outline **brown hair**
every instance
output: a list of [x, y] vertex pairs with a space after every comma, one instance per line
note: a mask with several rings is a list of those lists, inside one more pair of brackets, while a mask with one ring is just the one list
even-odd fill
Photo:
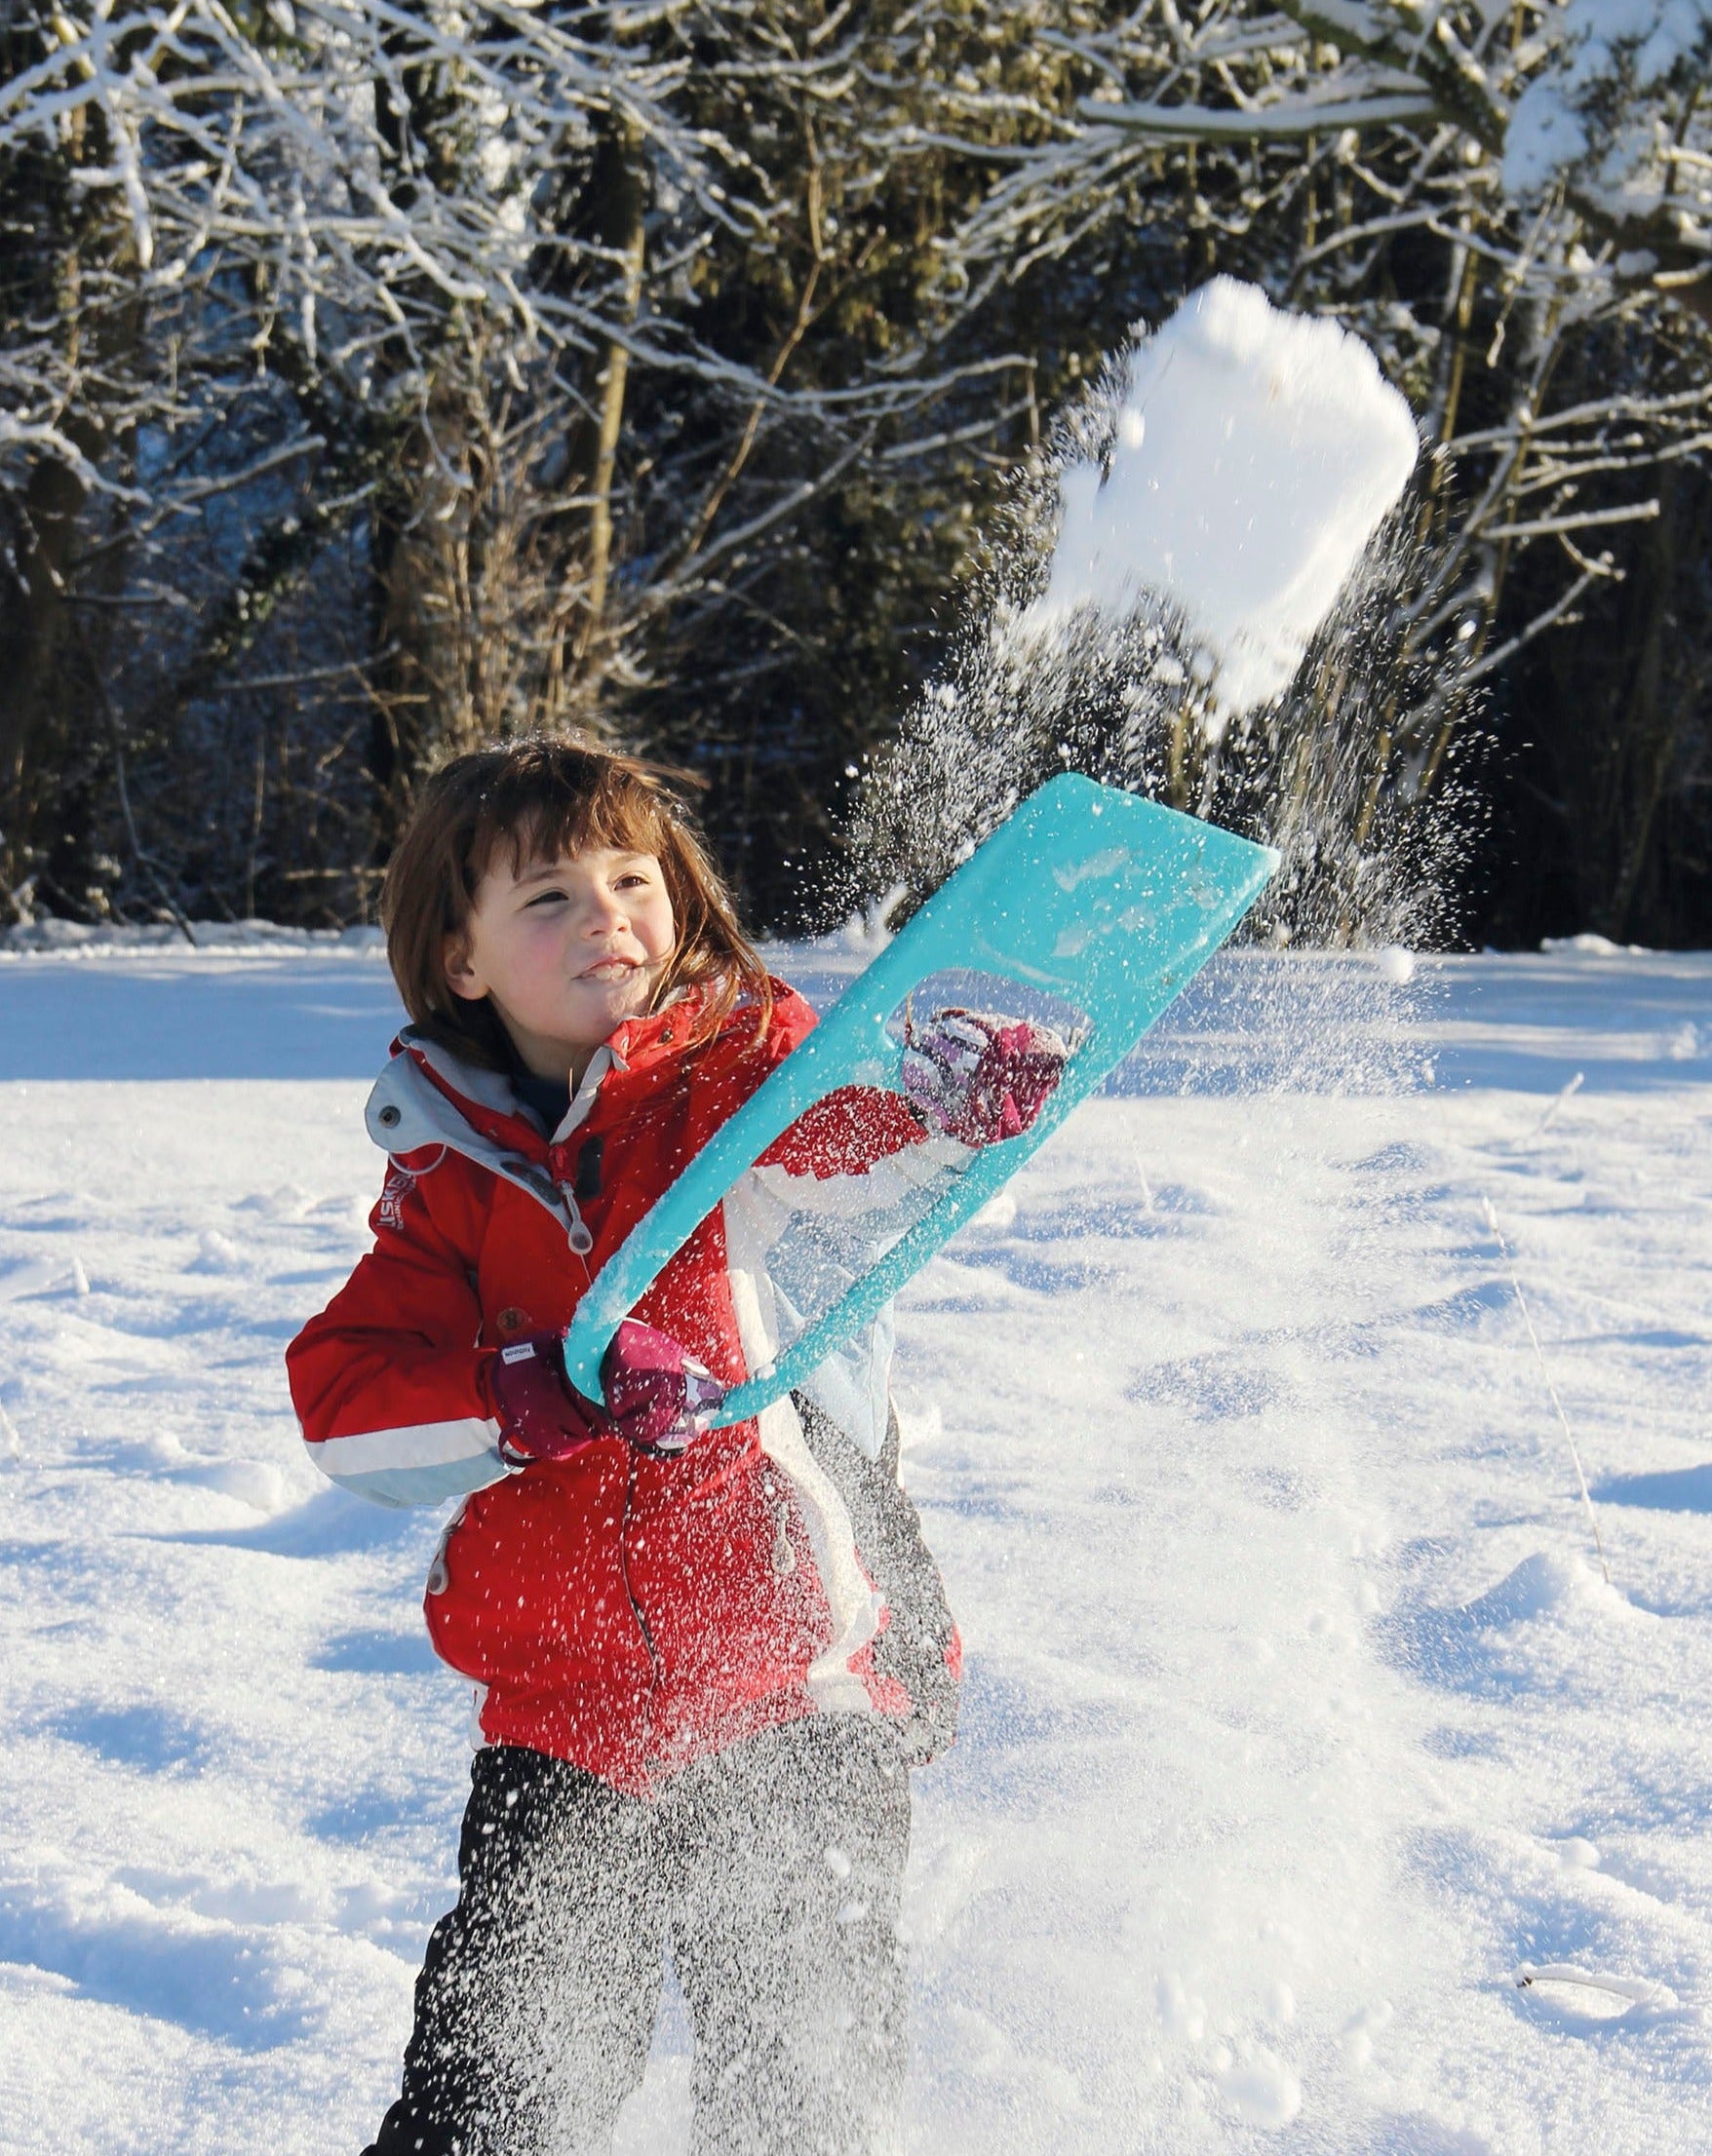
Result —
[[738, 925], [733, 902], [674, 787], [698, 784], [690, 775], [621, 754], [585, 740], [535, 737], [458, 755], [432, 774], [386, 872], [380, 900], [389, 962], [406, 1008], [419, 1028], [459, 1054], [499, 1069], [512, 1060], [503, 1027], [487, 1001], [462, 999], [449, 987], [445, 969], [445, 941], [466, 930], [478, 887], [503, 847], [517, 874], [532, 860], [551, 861], [600, 846], [652, 855], [660, 861], [674, 914], [677, 941], [656, 991], [655, 1009], [680, 987], [699, 988], [703, 1000], [687, 1045], [711, 1040], [746, 997], [756, 1011], [758, 1042], [770, 1024], [774, 994], [763, 962]]

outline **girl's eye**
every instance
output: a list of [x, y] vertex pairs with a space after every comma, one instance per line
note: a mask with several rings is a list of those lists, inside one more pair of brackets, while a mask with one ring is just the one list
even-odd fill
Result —
[[546, 905], [564, 902], [565, 894], [556, 890], [550, 890], [537, 895], [527, 903], [525, 909], [533, 909]]

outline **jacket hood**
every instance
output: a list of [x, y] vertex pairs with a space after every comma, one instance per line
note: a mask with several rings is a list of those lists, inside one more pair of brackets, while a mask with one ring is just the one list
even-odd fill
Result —
[[[556, 1180], [547, 1164], [549, 1141], [519, 1101], [509, 1074], [463, 1058], [414, 1025], [402, 1029], [365, 1108], [366, 1127], [371, 1139], [396, 1162], [423, 1167], [415, 1157], [438, 1148], [457, 1152], [525, 1190], [563, 1221], [571, 1248], [585, 1253], [593, 1244], [570, 1190]], [[562, 1142], [588, 1119], [599, 1092], [613, 1072], [640, 1074], [681, 1052], [681, 1044], [695, 1018], [699, 998], [690, 990], [659, 1011], [622, 1022], [595, 1054], [551, 1142]], [[815, 1023], [811, 1006], [785, 983], [774, 980], [775, 1004], [768, 1045], [774, 1059], [798, 1044]], [[744, 1022], [752, 1007], [741, 1005], [713, 1044], [728, 1040]]]
[[593, 1242], [571, 1196], [556, 1182], [544, 1160], [545, 1140], [520, 1107], [507, 1075], [464, 1060], [409, 1026], [395, 1040], [391, 1059], [372, 1089], [364, 1113], [369, 1136], [396, 1163], [418, 1172], [433, 1164], [421, 1156], [452, 1150], [526, 1191], [561, 1220], [571, 1248], [586, 1251]]

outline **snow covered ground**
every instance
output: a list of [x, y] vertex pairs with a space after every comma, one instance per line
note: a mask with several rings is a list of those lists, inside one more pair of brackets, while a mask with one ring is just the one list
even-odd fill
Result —
[[[964, 1737], [921, 1781], [909, 1912], [918, 1989], [912, 2147], [945, 2153], [1294, 2149], [1408, 2156], [1701, 2150], [1712, 2143], [1712, 958], [1570, 953], [1421, 963], [1237, 956], [913, 1289], [901, 1329], [907, 1474], [951, 1584], [970, 1651]], [[383, 967], [360, 947], [194, 954], [158, 948], [0, 957], [0, 2150], [354, 2152], [391, 2094], [424, 1931], [448, 1897], [466, 1766], [467, 1695], [424, 1647], [416, 1604], [436, 1521], [372, 1510], [321, 1484], [296, 1444], [279, 1350], [360, 1252], [377, 1172], [359, 1112], [395, 1009]], [[621, 2137], [626, 2156], [683, 2146], [684, 2025], [670, 2007]], [[1491, 1198], [1586, 1460], [1614, 1582], [1608, 1589], [1485, 1200]], [[1527, 1963], [1637, 1980], [1644, 1999], [1513, 1977]], [[851, 962], [819, 951], [797, 969], [823, 995]]]

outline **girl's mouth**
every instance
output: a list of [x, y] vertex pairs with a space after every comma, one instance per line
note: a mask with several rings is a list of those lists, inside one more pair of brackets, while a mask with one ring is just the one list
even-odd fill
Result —
[[636, 962], [621, 958], [608, 958], [587, 968], [577, 977], [581, 980], [602, 982], [612, 982], [625, 979], [637, 970]]

